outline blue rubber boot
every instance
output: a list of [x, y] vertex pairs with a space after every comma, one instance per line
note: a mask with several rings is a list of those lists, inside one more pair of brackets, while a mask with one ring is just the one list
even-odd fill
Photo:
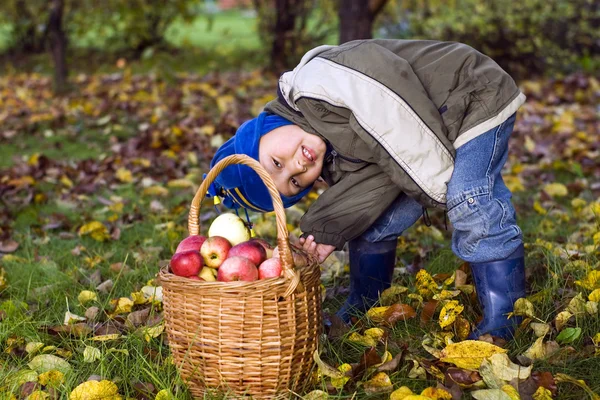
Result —
[[506, 259], [502, 260], [482, 263], [471, 263], [471, 270], [477, 294], [483, 314], [483, 320], [475, 328], [468, 338], [475, 340], [480, 336], [487, 333], [505, 339], [512, 339], [516, 328], [522, 320], [519, 316], [507, 319], [506, 314], [513, 311], [514, 301], [525, 296], [525, 278], [524, 249], [522, 245]]
[[351, 317], [365, 312], [377, 302], [381, 293], [391, 285], [395, 263], [397, 240], [385, 241], [373, 243], [358, 239], [349, 242], [350, 276], [350, 293], [342, 308], [335, 314], [347, 324], [351, 323]]

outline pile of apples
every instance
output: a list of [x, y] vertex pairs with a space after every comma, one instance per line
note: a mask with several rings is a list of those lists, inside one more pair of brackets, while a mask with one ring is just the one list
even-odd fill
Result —
[[[227, 282], [238, 281], [251, 281], [282, 276], [282, 265], [276, 248], [272, 247], [266, 240], [259, 238], [250, 238], [250, 232], [243, 220], [233, 213], [225, 213], [218, 216], [209, 227], [208, 236], [196, 235], [191, 235], [180, 242], [170, 262], [170, 270], [176, 275], [191, 279], [210, 282], [215, 281]], [[301, 262], [300, 255], [294, 255]]]

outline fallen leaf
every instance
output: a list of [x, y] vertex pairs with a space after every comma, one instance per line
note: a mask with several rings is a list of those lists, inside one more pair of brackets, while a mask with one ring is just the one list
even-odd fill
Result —
[[83, 361], [87, 363], [92, 363], [100, 359], [101, 358], [101, 354], [100, 350], [94, 347], [90, 346], [86, 346], [83, 352]]
[[558, 313], [554, 321], [556, 329], [560, 332], [563, 328], [568, 322], [569, 320], [573, 315], [568, 311], [563, 311], [559, 313]]
[[486, 389], [482, 390], [477, 390], [470, 393], [472, 397], [477, 400], [513, 400], [507, 393], [500, 389]]
[[391, 381], [389, 377], [386, 373], [382, 372], [378, 372], [369, 380], [363, 383], [363, 390], [368, 394], [372, 394], [390, 392], [394, 389]]
[[600, 399], [600, 396], [593, 392], [587, 385], [584, 380], [579, 380], [570, 376], [566, 374], [560, 373], [555, 373], [555, 381], [558, 383], [570, 383], [580, 387], [589, 395], [592, 400], [596, 400]]
[[27, 364], [31, 369], [35, 371], [39, 374], [53, 370], [59, 371], [66, 375], [71, 371], [71, 367], [69, 363], [65, 360], [59, 357], [49, 354], [43, 354], [35, 357]]
[[514, 310], [512, 314], [519, 316], [524, 316], [534, 318], [534, 307], [532, 303], [528, 300], [524, 298], [520, 298], [515, 301], [514, 306]]
[[313, 358], [318, 367], [321, 374], [330, 378], [339, 379], [344, 377], [346, 374], [337, 369], [332, 367], [326, 363], [322, 361], [317, 350], [315, 350], [313, 354]]
[[467, 340], [458, 343], [450, 344], [444, 349], [442, 351], [440, 361], [451, 363], [460, 368], [475, 370], [479, 368], [483, 360], [484, 359], [490, 357], [494, 354], [502, 353], [506, 353], [507, 350], [486, 342], [471, 340]]
[[439, 388], [432, 387], [428, 387], [423, 390], [420, 395], [433, 400], [452, 400], [452, 395], [447, 391], [443, 389]]
[[553, 399], [552, 394], [549, 390], [541, 386], [540, 386], [533, 395], [533, 400], [551, 400]]
[[41, 385], [53, 387], [57, 387], [65, 382], [65, 377], [63, 373], [57, 370], [50, 370], [39, 375], [38, 381]]
[[342, 377], [338, 378], [331, 378], [331, 383], [334, 388], [338, 389], [342, 389], [348, 381], [349, 381], [350, 377], [348, 373], [352, 371], [352, 367], [350, 364], [344, 363], [345, 364], [341, 364], [338, 368], [339, 371], [344, 374]]
[[[304, 400], [328, 400], [329, 396], [326, 392], [319, 390], [314, 390], [301, 397]], [[156, 400], [169, 400], [167, 399], [158, 399], [158, 394]]]
[[116, 384], [110, 381], [106, 380], [97, 381], [93, 380], [89, 380], [80, 384], [70, 393], [69, 400], [121, 400]]
[[439, 324], [442, 329], [453, 324], [459, 314], [464, 310], [464, 306], [460, 304], [455, 300], [450, 300], [452, 301], [447, 301], [440, 311], [439, 320]]
[[95, 241], [103, 242], [109, 239], [110, 235], [106, 226], [98, 221], [93, 221], [84, 225], [79, 229], [78, 234], [81, 236], [90, 235]]
[[95, 301], [97, 300], [97, 296], [95, 292], [87, 290], [82, 290], [78, 296], [78, 301], [83, 305], [91, 301]]

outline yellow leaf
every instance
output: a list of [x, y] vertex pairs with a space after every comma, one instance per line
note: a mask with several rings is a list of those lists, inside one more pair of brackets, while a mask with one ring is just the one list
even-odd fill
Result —
[[383, 320], [385, 312], [390, 308], [389, 306], [386, 306], [382, 307], [374, 307], [370, 308], [367, 312], [367, 316], [372, 320], [376, 322], [379, 322]]
[[428, 387], [421, 392], [421, 396], [424, 396], [433, 400], [452, 400], [452, 395], [447, 391], [443, 389], [439, 388], [432, 387]]
[[512, 400], [509, 395], [500, 389], [486, 389], [482, 390], [477, 390], [470, 393], [473, 399], [480, 400]]
[[597, 316], [599, 307], [598, 306], [598, 302], [591, 301], [587, 301], [589, 302], [586, 302], [585, 307], [586, 312], [591, 316]]
[[152, 338], [155, 338], [159, 336], [163, 333], [164, 329], [164, 323], [160, 323], [160, 324], [150, 327], [145, 327], [141, 328], [142, 330], [144, 339], [148, 342], [150, 342]]
[[116, 300], [112, 299], [110, 304], [115, 305], [115, 310], [113, 312], [114, 315], [131, 312], [132, 308], [134, 304], [132, 300], [128, 298], [124, 297], [122, 297]]
[[27, 400], [45, 400], [49, 398], [49, 394], [41, 390], [36, 390], [27, 397]]
[[339, 370], [332, 367], [320, 359], [319, 353], [316, 349], [313, 353], [313, 358], [318, 367], [321, 374], [328, 377], [338, 379], [342, 378], [346, 375]]
[[442, 350], [440, 361], [447, 362], [455, 365], [460, 368], [475, 370], [479, 368], [484, 358], [490, 357], [494, 354], [505, 353], [508, 351], [487, 342], [471, 340], [467, 340], [457, 343], [449, 344], [446, 348]]
[[567, 195], [568, 194], [568, 190], [566, 186], [565, 185], [560, 183], [554, 182], [555, 183], [550, 183], [545, 185], [543, 188], [544, 192], [546, 192], [549, 196], [556, 197], [563, 197]]
[[379, 393], [384, 392], [391, 391], [393, 387], [392, 383], [388, 375], [383, 372], [378, 372], [369, 380], [363, 383], [363, 388], [368, 394], [375, 393]]
[[551, 391], [542, 386], [539, 386], [535, 393], [533, 395], [533, 400], [553, 400]]
[[416, 276], [416, 286], [419, 294], [425, 298], [431, 298], [434, 294], [438, 292], [438, 287], [437, 285], [429, 273], [425, 269], [420, 269]]
[[596, 270], [591, 270], [593, 271], [589, 271], [589, 272], [583, 280], [576, 280], [575, 282], [576, 284], [590, 290], [600, 289], [600, 271]]
[[537, 360], [545, 358], [546, 354], [545, 348], [543, 344], [543, 337], [540, 337], [522, 354], [526, 357], [532, 360]]
[[85, 382], [84, 382], [75, 388], [71, 393], [69, 397], [70, 400], [121, 400], [116, 384], [107, 380], [100, 381], [90, 380]]
[[154, 185], [146, 188], [142, 191], [142, 195], [147, 196], [158, 196], [163, 197], [168, 195], [169, 193], [168, 189], [165, 188], [161, 186]]
[[432, 299], [441, 301], [450, 299], [455, 297], [460, 294], [460, 290], [454, 290], [450, 291], [450, 290], [443, 289], [440, 293], [434, 295]]
[[144, 295], [141, 291], [139, 292], [132, 292], [131, 295], [132, 300], [135, 305], [144, 304], [148, 301], [147, 300], [144, 296]]
[[68, 188], [72, 188], [73, 186], [73, 182], [65, 175], [63, 175], [60, 180], [60, 181], [64, 186]]
[[506, 185], [510, 190], [512, 193], [525, 191], [525, 187], [521, 178], [521, 177], [514, 175], [505, 175], [507, 176], [503, 176], [503, 181], [504, 179]]
[[121, 337], [121, 335], [117, 333], [118, 334], [112, 334], [98, 335], [91, 338], [90, 339], [90, 340], [100, 342], [108, 341], [117, 339]]
[[79, 229], [78, 233], [80, 236], [89, 235], [95, 240], [101, 242], [110, 239], [110, 235], [105, 225], [98, 221], [93, 221], [84, 225]]
[[175, 398], [171, 392], [167, 389], [162, 389], [156, 394], [155, 399], [156, 400], [174, 400]]
[[28, 344], [27, 342], [25, 349], [28, 354], [33, 354], [37, 352], [43, 348], [44, 347], [44, 343], [40, 342], [29, 342]]
[[372, 338], [365, 336], [361, 335], [356, 332], [352, 332], [348, 338], [348, 341], [360, 344], [364, 346], [371, 347], [376, 346], [377, 342]]
[[524, 298], [520, 298], [515, 301], [514, 306], [514, 310], [512, 314], [519, 316], [526, 316], [532, 318], [534, 317], [534, 307], [532, 303], [528, 300]]
[[65, 382], [65, 377], [63, 373], [57, 370], [50, 370], [39, 375], [38, 382], [42, 385], [47, 386], [56, 387], [60, 385]]
[[124, 183], [128, 183], [132, 182], [133, 178], [131, 171], [125, 168], [120, 168], [116, 171], [115, 175], [117, 179]]
[[33, 153], [29, 158], [27, 162], [27, 164], [31, 166], [35, 166], [37, 165], [39, 161], [40, 153]]
[[600, 396], [593, 392], [587, 385], [584, 380], [578, 380], [568, 375], [561, 373], [556, 373], [554, 377], [557, 383], [569, 383], [577, 385], [581, 388], [589, 395], [592, 400], [599, 400]]
[[0, 291], [4, 290], [7, 286], [8, 288], [8, 282], [6, 278], [6, 273], [4, 269], [0, 267]]
[[167, 184], [168, 187], [177, 188], [190, 188], [194, 187], [194, 182], [190, 181], [189, 179], [181, 178], [182, 179], [178, 179], [170, 180]]
[[543, 215], [547, 214], [547, 210], [541, 205], [539, 201], [535, 201], [533, 205], [533, 209], [539, 214]]
[[218, 97], [217, 96], [216, 102], [217, 100], [217, 105], [221, 113], [224, 113], [232, 109], [234, 105], [234, 97], [231, 95], [223, 95]]
[[82, 290], [78, 296], [78, 298], [79, 302], [83, 305], [90, 301], [95, 301], [97, 300], [97, 296], [95, 292], [87, 290]]
[[350, 376], [346, 374], [351, 371], [352, 371], [352, 367], [350, 364], [344, 363], [338, 367], [338, 370], [344, 374], [345, 375], [340, 378], [331, 378], [331, 385], [337, 389], [342, 389], [348, 381], [350, 378]]
[[212, 136], [215, 132], [215, 126], [213, 125], [205, 125], [201, 127], [200, 127], [198, 131], [200, 134], [208, 136]]
[[445, 304], [440, 312], [439, 319], [439, 324], [442, 329], [448, 326], [453, 324], [459, 314], [464, 310], [464, 306], [460, 304], [455, 300], [451, 300]]
[[524, 146], [527, 151], [531, 153], [535, 148], [535, 143], [528, 134], [527, 136], [526, 134], [525, 139]]
[[499, 353], [491, 356], [487, 360], [491, 365], [491, 371], [496, 377], [504, 381], [509, 382], [514, 379], [525, 380], [530, 376], [532, 370], [532, 366], [524, 367], [514, 363], [511, 361], [506, 353]]
[[564, 326], [573, 315], [568, 311], [563, 311], [559, 313], [558, 313], [556, 317], [555, 318], [555, 326], [558, 331], [562, 330]]
[[567, 307], [567, 310], [575, 315], [585, 313], [585, 301], [582, 294], [578, 293], [575, 297], [571, 299]]
[[328, 400], [329, 396], [327, 393], [321, 390], [312, 390], [312, 391], [303, 396], [302, 397], [303, 400]]
[[518, 392], [515, 388], [510, 385], [506, 384], [501, 387], [501, 390], [508, 395], [511, 400], [521, 400], [521, 398]]
[[414, 395], [414, 394], [411, 389], [405, 386], [403, 386], [398, 389], [392, 392], [389, 400], [404, 400], [409, 396]]
[[83, 357], [84, 355], [83, 361], [87, 363], [92, 363], [101, 358], [101, 354], [100, 350], [94, 347], [90, 346], [86, 346], [83, 352]]
[[550, 330], [551, 328], [549, 324], [535, 322], [531, 322], [529, 326], [533, 329], [534, 332], [536, 337], [542, 337], [546, 335]]

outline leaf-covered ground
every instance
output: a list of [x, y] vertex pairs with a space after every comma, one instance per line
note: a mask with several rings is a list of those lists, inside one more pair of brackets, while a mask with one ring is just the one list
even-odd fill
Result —
[[[274, 94], [276, 78], [256, 72], [199, 76], [181, 73], [168, 83], [153, 75], [133, 75], [124, 67], [119, 73], [75, 77], [71, 96], [53, 99], [49, 77], [33, 75], [4, 75], [0, 82], [0, 399], [191, 398], [170, 360], [162, 318], [161, 293], [154, 280], [157, 270], [170, 258], [178, 242], [187, 234], [187, 209], [216, 147], [233, 134], [240, 123], [257, 112]], [[525, 319], [514, 340], [507, 343], [487, 336], [478, 341], [463, 340], [480, 315], [468, 268], [450, 252], [451, 225], [446, 229], [442, 213], [432, 213], [431, 228], [420, 222], [399, 239], [397, 272], [393, 287], [382, 296], [381, 302], [349, 330], [336, 324], [328, 331], [316, 360], [314, 380], [303, 394], [310, 398], [454, 399], [565, 399], [600, 398], [600, 339], [598, 304], [600, 300], [600, 108], [600, 83], [592, 77], [574, 75], [562, 79], [519, 82], [528, 99], [519, 112], [505, 178], [511, 189], [526, 242], [528, 291], [513, 313]], [[347, 254], [338, 251], [323, 265], [324, 311], [333, 313], [347, 293]], [[274, 242], [274, 216], [251, 214], [257, 234]], [[297, 236], [297, 221], [311, 201], [318, 195], [318, 190], [287, 212], [290, 230]], [[204, 230], [217, 212], [207, 201], [202, 208], [201, 219]]]

